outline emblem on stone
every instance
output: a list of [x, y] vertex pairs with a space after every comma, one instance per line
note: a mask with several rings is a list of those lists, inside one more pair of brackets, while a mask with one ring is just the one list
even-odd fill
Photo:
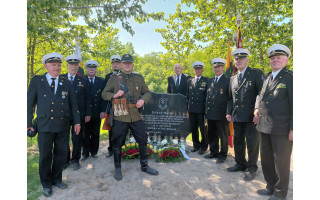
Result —
[[159, 107], [162, 111], [163, 110], [167, 108], [167, 99], [163, 97], [159, 99]]

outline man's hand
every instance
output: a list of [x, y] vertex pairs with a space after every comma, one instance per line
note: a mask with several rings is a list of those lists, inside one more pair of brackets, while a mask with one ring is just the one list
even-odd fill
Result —
[[254, 124], [258, 124], [259, 120], [259, 109], [255, 109], [254, 114], [253, 122]]
[[89, 122], [91, 120], [91, 116], [85, 116], [85, 123]]
[[232, 122], [232, 118], [231, 115], [226, 115], [226, 117], [227, 121], [231, 123]]
[[77, 136], [79, 134], [81, 126], [79, 125], [81, 124], [75, 124], [74, 126], [74, 130]]
[[292, 141], [293, 141], [293, 130], [290, 130], [289, 133], [289, 140]]
[[101, 112], [100, 114], [100, 118], [101, 120], [105, 118], [105, 112]]
[[113, 97], [113, 98], [117, 98], [123, 96], [124, 95], [124, 91], [123, 90], [119, 90]]
[[34, 128], [32, 127], [28, 127], [27, 130], [28, 132], [31, 128], [32, 131], [34, 131]]
[[144, 100], [141, 99], [137, 101], [136, 106], [137, 108], [141, 108], [144, 104]]

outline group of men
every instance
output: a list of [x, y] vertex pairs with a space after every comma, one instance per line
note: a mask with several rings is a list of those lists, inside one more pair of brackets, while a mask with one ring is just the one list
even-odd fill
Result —
[[[217, 158], [216, 163], [221, 164], [227, 159], [228, 147], [229, 123], [233, 123], [234, 139], [235, 165], [226, 169], [230, 172], [236, 172], [241, 171], [245, 172], [244, 181], [250, 181], [254, 179], [258, 168], [257, 164], [259, 153], [259, 143], [260, 147], [262, 169], [267, 185], [266, 189], [257, 190], [259, 195], [271, 195], [270, 200], [285, 199], [287, 195], [290, 171], [290, 161], [292, 149], [293, 133], [293, 72], [285, 68], [291, 53], [288, 47], [281, 44], [274, 44], [267, 51], [272, 71], [265, 76], [261, 70], [248, 66], [250, 53], [247, 49], [240, 48], [233, 50], [234, 64], [238, 72], [230, 78], [224, 75], [226, 61], [221, 58], [216, 58], [211, 61], [215, 75], [211, 80], [202, 76], [204, 63], [199, 61], [193, 63], [195, 77], [191, 77], [182, 73], [182, 67], [179, 63], [174, 66], [175, 75], [168, 77], [167, 93], [180, 93], [187, 96], [190, 126], [193, 143], [192, 152], [197, 152], [201, 155], [205, 153], [209, 145], [210, 154], [203, 156], [207, 159]], [[199, 141], [199, 128], [201, 133], [201, 141]], [[246, 159], [246, 148], [248, 152], [248, 159]]]
[[[39, 170], [40, 180], [43, 187], [43, 194], [48, 197], [52, 195], [52, 185], [56, 186], [61, 189], [65, 189], [69, 186], [62, 181], [62, 171], [71, 163], [74, 170], [80, 169], [80, 160], [82, 152], [82, 161], [86, 160], [90, 155], [96, 159], [99, 147], [99, 141], [101, 120], [105, 117], [106, 113], [112, 112], [113, 106], [111, 100], [118, 99], [122, 96], [129, 99], [128, 103], [129, 111], [126, 115], [114, 118], [114, 124], [109, 132], [109, 145], [107, 157], [114, 155], [115, 171], [115, 179], [122, 180], [121, 167], [121, 148], [129, 128], [130, 129], [140, 145], [141, 171], [157, 176], [159, 172], [153, 169], [148, 166], [147, 145], [147, 136], [141, 116], [138, 109], [151, 99], [151, 93], [145, 83], [143, 77], [133, 72], [133, 59], [130, 54], [126, 54], [121, 58], [117, 54], [111, 57], [113, 72], [108, 74], [105, 79], [96, 76], [98, 64], [95, 60], [90, 60], [85, 63], [86, 71], [87, 76], [80, 76], [77, 74], [81, 60], [77, 55], [68, 55], [65, 60], [67, 63], [68, 73], [61, 75], [61, 64], [63, 60], [63, 56], [59, 53], [54, 52], [48, 54], [43, 57], [42, 61], [47, 71], [44, 75], [33, 77], [28, 88], [27, 101], [27, 131], [35, 129], [33, 119], [36, 111], [36, 126], [38, 131], [39, 161]], [[69, 145], [70, 131], [72, 142], [72, 151], [71, 153]], [[123, 72], [119, 70], [121, 65], [123, 66]]]
[[[272, 195], [270, 199], [285, 199], [288, 189], [293, 135], [292, 114], [292, 71], [285, 69], [291, 53], [287, 46], [276, 44], [267, 49], [272, 71], [264, 77], [262, 71], [248, 66], [250, 52], [246, 49], [239, 48], [232, 52], [238, 73], [229, 78], [223, 74], [226, 62], [223, 58], [216, 58], [211, 61], [215, 75], [212, 79], [202, 76], [205, 66], [203, 62], [197, 61], [192, 64], [195, 76], [191, 77], [182, 73], [182, 65], [178, 63], [174, 67], [175, 75], [168, 78], [167, 93], [180, 93], [186, 96], [189, 111], [190, 127], [193, 143], [193, 152], [197, 152], [201, 155], [205, 153], [210, 145], [210, 154], [203, 156], [208, 159], [217, 158], [216, 164], [222, 163], [227, 159], [228, 145], [229, 123], [233, 122], [234, 130], [235, 166], [228, 168], [228, 172], [247, 171], [244, 180], [249, 181], [254, 179], [256, 175], [260, 142], [262, 170], [267, 184], [266, 189], [258, 190], [260, 195]], [[91, 60], [85, 63], [87, 76], [82, 77], [77, 74], [81, 59], [75, 55], [66, 56], [68, 73], [60, 76], [63, 57], [60, 53], [50, 53], [43, 57], [42, 62], [47, 70], [46, 74], [34, 77], [31, 81], [28, 89], [27, 130], [33, 130], [33, 119], [36, 108], [37, 113], [38, 141], [40, 157], [39, 162], [39, 172], [44, 195], [52, 196], [52, 184], [62, 189], [69, 187], [62, 181], [62, 170], [71, 162], [73, 169], [77, 171], [80, 167], [80, 158], [82, 149], [82, 160], [88, 159], [90, 153], [96, 159], [99, 146], [100, 123], [107, 113], [114, 116], [112, 128], [109, 132], [109, 144], [107, 158], [113, 155], [115, 168], [114, 178], [119, 181], [122, 179], [121, 164], [121, 148], [129, 128], [139, 145], [141, 171], [154, 175], [159, 175], [158, 171], [148, 166], [147, 145], [147, 134], [139, 109], [151, 99], [152, 95], [142, 76], [133, 72], [134, 63], [131, 54], [125, 54], [121, 57], [117, 55], [111, 57], [113, 72], [106, 75], [105, 79], [96, 76], [98, 62]], [[69, 146], [70, 126], [72, 141], [72, 154]], [[121, 108], [121, 112], [114, 112], [116, 108]], [[248, 148], [248, 160], [244, 157]], [[199, 127], [202, 139], [199, 140]]]

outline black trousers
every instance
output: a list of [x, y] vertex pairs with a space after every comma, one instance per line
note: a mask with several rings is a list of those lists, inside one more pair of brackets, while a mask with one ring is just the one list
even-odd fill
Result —
[[44, 188], [51, 188], [53, 183], [54, 184], [58, 183], [62, 181], [62, 171], [65, 164], [68, 151], [67, 150], [68, 142], [69, 142], [68, 138], [69, 130], [65, 131], [53, 133], [49, 132], [39, 132], [38, 136], [39, 156], [39, 171], [40, 179], [41, 183]]
[[145, 130], [145, 123], [141, 120], [134, 122], [122, 122], [114, 119], [114, 123], [112, 129], [112, 136], [111, 141], [113, 145], [114, 148], [121, 148], [124, 142], [129, 129], [130, 129], [135, 139], [139, 145], [140, 146], [146, 146], [147, 144], [147, 134]]
[[[79, 133], [77, 136], [74, 130], [74, 125], [71, 126], [71, 136], [73, 148], [72, 146], [72, 151], [71, 160], [70, 158], [70, 150], [69, 141], [68, 144], [68, 152], [67, 163], [69, 163], [71, 161], [71, 163], [79, 163], [79, 161], [81, 157], [81, 152], [84, 135], [85, 123], [85, 119], [83, 118], [81, 118], [81, 125], [80, 123], [81, 128]], [[69, 135], [68, 140], [70, 136], [70, 134], [67, 134]]]
[[101, 123], [101, 119], [99, 118], [92, 118], [91, 116], [91, 120], [87, 123], [85, 123], [84, 137], [83, 144], [83, 150], [82, 154], [88, 156], [90, 151], [92, 156], [93, 155], [97, 154], [99, 147], [100, 129]]
[[289, 142], [288, 135], [273, 135], [261, 133], [261, 162], [263, 174], [265, 179], [267, 183], [267, 188], [274, 188], [274, 196], [285, 198], [287, 195], [289, 182], [290, 172], [290, 164], [292, 149], [292, 141]]
[[[259, 146], [260, 134], [257, 132], [256, 127], [253, 122], [233, 122], [234, 130], [234, 142], [235, 160], [237, 164], [242, 166], [248, 168], [248, 171], [251, 171], [256, 172], [258, 168], [257, 163], [259, 152]], [[248, 162], [245, 157], [246, 151], [246, 147], [247, 145], [248, 153]]]
[[[189, 113], [190, 128], [191, 130], [193, 143], [193, 147], [196, 149], [200, 149], [204, 151], [206, 151], [208, 147], [207, 135], [205, 131], [204, 122], [204, 114], [194, 113]], [[200, 126], [200, 130], [202, 138], [201, 143], [199, 140], [199, 134], [198, 129]]]
[[[229, 134], [228, 124], [227, 120], [209, 120], [208, 118], [208, 138], [210, 149], [210, 153], [214, 155], [218, 155], [219, 158], [226, 159], [228, 151], [228, 132]], [[220, 137], [221, 145], [221, 149], [219, 153], [219, 139]]]

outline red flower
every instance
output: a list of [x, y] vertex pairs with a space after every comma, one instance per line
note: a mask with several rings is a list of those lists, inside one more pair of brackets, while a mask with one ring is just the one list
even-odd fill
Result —
[[123, 150], [122, 155], [123, 158], [125, 156], [125, 152]]
[[128, 151], [127, 149], [127, 154], [133, 153], [132, 152], [132, 150], [130, 148]]
[[177, 157], [179, 154], [177, 151], [173, 153], [172, 156], [173, 157]]
[[132, 149], [131, 153], [132, 152], [133, 153], [137, 153], [137, 150], [136, 149]]
[[152, 150], [150, 148], [149, 150], [149, 154], [152, 154]]

